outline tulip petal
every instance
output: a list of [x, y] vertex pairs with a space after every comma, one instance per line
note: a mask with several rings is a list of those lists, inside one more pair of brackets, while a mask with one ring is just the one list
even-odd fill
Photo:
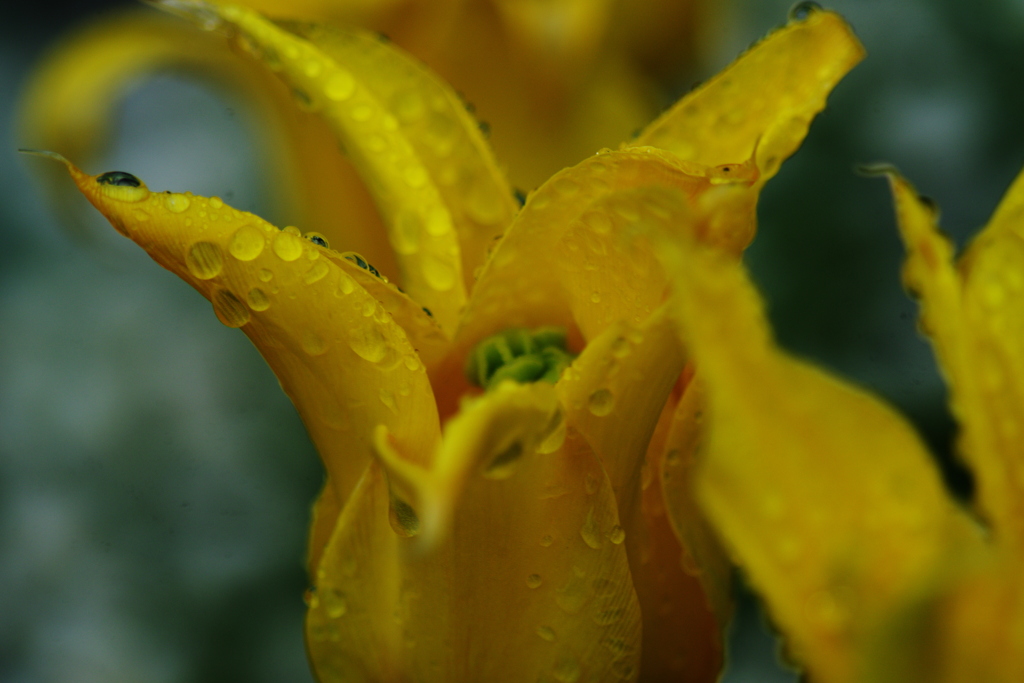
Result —
[[911, 605], [877, 633], [875, 647], [864, 679], [885, 683], [925, 682], [930, 683], [1011, 683], [1024, 679], [1024, 597], [1018, 564], [1004, 554], [1002, 563], [995, 558], [934, 586], [925, 597]]
[[[617, 320], [638, 324], [660, 305], [668, 284], [644, 234], [653, 231], [703, 230], [705, 226], [690, 220], [691, 205], [699, 204], [701, 196], [737, 185], [717, 186], [700, 174], [701, 168], [678, 161], [673, 155], [651, 148], [601, 153], [557, 174], [531, 195], [488, 261], [474, 290], [446, 362], [431, 372], [434, 378], [455, 378], [470, 350], [485, 338], [511, 327], [565, 326], [569, 331], [570, 343], [592, 339]], [[752, 193], [740, 191], [749, 200], [745, 210], [737, 210], [720, 234], [700, 233], [701, 240], [745, 243], [753, 229]], [[442, 416], [450, 413], [468, 387], [464, 382], [443, 387], [435, 381]]]
[[[436, 184], [438, 193], [449, 211], [459, 240], [466, 289], [471, 286], [474, 271], [483, 265], [487, 250], [508, 225], [518, 209], [511, 187], [499, 168], [477, 122], [454, 91], [417, 60], [367, 32], [322, 25], [285, 23], [283, 27], [307, 40], [339, 63], [351, 69], [377, 100], [386, 105], [419, 161]], [[399, 225], [392, 233], [392, 244], [400, 256], [417, 249], [416, 237], [408, 225]]]
[[[684, 555], [681, 559], [690, 572], [699, 578], [712, 609], [720, 624], [728, 623], [733, 610], [730, 574], [731, 564], [719, 540], [697, 502], [694, 484], [697, 464], [703, 457], [706, 429], [703, 424], [706, 401], [706, 395], [698, 378], [688, 382], [680, 399], [673, 407], [665, 439], [656, 459], [648, 464], [656, 472], [652, 477], [660, 490], [668, 520], [680, 541]], [[645, 503], [649, 496], [645, 491]]]
[[[386, 272], [395, 272], [391, 249], [384, 236], [377, 210], [351, 165], [335, 152], [333, 134], [322, 121], [296, 108], [290, 94], [258, 67], [239, 59], [223, 41], [160, 14], [126, 11], [95, 22], [65, 41], [47, 58], [30, 83], [22, 103], [20, 139], [26, 147], [56, 150], [79, 161], [95, 157], [108, 142], [117, 107], [133, 86], [147, 78], [169, 71], [216, 84], [220, 89], [252, 104], [251, 111], [261, 132], [260, 143], [267, 167], [275, 169], [275, 182], [268, 190], [294, 223], [325, 234], [334, 245], [361, 252]], [[44, 167], [46, 187], [71, 227], [79, 224], [78, 206], [60, 168]]]
[[800, 145], [814, 116], [824, 108], [827, 96], [842, 77], [864, 57], [864, 50], [850, 28], [837, 13], [816, 10], [794, 19], [753, 46], [726, 69], [683, 98], [645, 129], [630, 145], [649, 145], [672, 151], [683, 159], [710, 167], [743, 163], [756, 152], [757, 186], [761, 186]]
[[294, 229], [281, 231], [258, 217], [226, 206], [220, 199], [168, 193], [152, 193], [138, 179], [121, 172], [90, 177], [68, 163], [70, 173], [81, 191], [117, 230], [143, 247], [158, 263], [186, 281], [211, 302], [219, 319], [228, 326], [241, 328], [264, 356], [299, 412], [323, 460], [334, 489], [334, 504], [342, 506], [370, 460], [373, 426], [387, 424], [395, 443], [427, 463], [440, 436], [436, 408], [425, 370], [407, 336], [381, 304], [355, 281], [362, 271], [357, 265], [297, 235]]
[[[642, 508], [644, 523], [641, 563], [631, 565], [643, 617], [644, 643], [642, 669], [645, 680], [655, 681], [672, 680], [694, 682], [718, 680], [722, 670], [725, 627], [731, 621], [732, 607], [730, 588], [731, 564], [721, 555], [723, 561], [719, 567], [707, 562], [697, 566], [693, 556], [705, 558], [680, 541], [691, 542], [692, 538], [679, 534], [670, 519], [669, 500], [660, 474], [679, 401], [675, 391], [665, 407], [647, 452], [647, 462], [642, 479]], [[692, 490], [685, 493], [694, 508]]]
[[1019, 178], [984, 231], [977, 236], [961, 263], [960, 272], [953, 266], [953, 245], [938, 231], [935, 207], [919, 197], [913, 187], [893, 171], [888, 172], [895, 200], [899, 227], [908, 252], [904, 273], [904, 285], [921, 299], [921, 327], [931, 338], [935, 352], [951, 386], [951, 408], [961, 427], [960, 453], [975, 473], [977, 484], [976, 500], [981, 513], [992, 525], [996, 541], [1020, 548], [1024, 541], [1024, 462], [1019, 431], [1024, 427], [1024, 391], [1009, 379], [1024, 373], [1024, 354], [1020, 347], [1024, 334], [1024, 312], [1017, 293], [1024, 287], [1024, 248], [1021, 215], [1024, 210], [1024, 180]]
[[914, 431], [900, 416], [873, 397], [781, 352], [774, 344], [759, 300], [741, 267], [732, 256], [679, 242], [664, 244], [661, 252], [676, 280], [676, 294], [683, 333], [708, 391], [708, 446], [697, 475], [698, 497], [708, 516], [766, 601], [778, 625], [790, 636], [791, 652], [817, 680], [851, 681], [863, 643], [887, 612], [907, 601], [939, 565], [981, 544], [972, 523], [949, 500], [933, 463]]
[[307, 644], [318, 680], [327, 683], [346, 681], [441, 680], [457, 683], [548, 680], [585, 681], [637, 680], [640, 651], [640, 614], [623, 546], [612, 542], [618, 518], [611, 486], [584, 440], [570, 431], [561, 448], [549, 454], [526, 454], [509, 478], [495, 479], [474, 472], [468, 479], [445, 540], [424, 553], [415, 538], [404, 538], [389, 526], [389, 490], [380, 466], [372, 462], [343, 514], [325, 552], [307, 620]]
[[[458, 97], [391, 45], [377, 45], [370, 54], [355, 58], [374, 38], [360, 32], [309, 28], [304, 30], [331, 47], [329, 53], [313, 42], [239, 6], [216, 7], [196, 0], [176, 0], [161, 4], [201, 22], [208, 21], [229, 31], [237, 44], [284, 80], [304, 107], [318, 112], [330, 125], [365, 180], [380, 209], [399, 263], [403, 284], [416, 301], [429, 308], [447, 333], [453, 330], [466, 297], [460, 242], [460, 231], [478, 249], [500, 229], [499, 221], [511, 210], [510, 193], [502, 194], [495, 186], [501, 182], [492, 162], [480, 160], [486, 147], [467, 114], [458, 108]], [[398, 72], [403, 72], [403, 86], [426, 107], [439, 103], [438, 120], [445, 119], [439, 130], [402, 121], [406, 111], [401, 96], [387, 100], [389, 87], [377, 84]], [[449, 207], [441, 190], [447, 181], [480, 184], [460, 199], [459, 212]], [[458, 162], [475, 161], [473, 166], [452, 165], [432, 166], [448, 143], [454, 144]], [[476, 179], [461, 176], [465, 169], [484, 172]], [[479, 231], [466, 217], [488, 222]], [[432, 147], [433, 156], [423, 154]]]
[[[507, 478], [514, 472], [523, 458], [537, 451], [549, 437], [564, 438], [565, 427], [563, 412], [554, 388], [546, 382], [521, 384], [507, 380], [482, 396], [465, 400], [459, 413], [445, 424], [441, 443], [436, 454], [426, 466], [405, 457], [393, 442], [385, 426], [378, 427], [374, 447], [389, 477], [393, 496], [416, 509], [419, 519], [415, 534], [420, 534], [423, 547], [430, 548], [437, 544], [448, 531], [449, 522], [467, 483], [475, 473], [493, 479]], [[561, 445], [556, 443], [544, 450], [549, 452]]]
[[[646, 514], [651, 499], [644, 481], [645, 456], [665, 404], [684, 367], [685, 355], [663, 305], [640, 326], [620, 322], [610, 325], [587, 345], [555, 387], [567, 412], [567, 422], [587, 439], [605, 468], [617, 500], [628, 555], [642, 610], [645, 634], [659, 634], [646, 637], [642, 665], [645, 677], [674, 676], [689, 681], [711, 681], [720, 673], [722, 660], [721, 630], [728, 620], [716, 621], [701, 583], [683, 572], [681, 547], [663, 513]], [[728, 586], [729, 563], [713, 568], [723, 573], [716, 579]]]

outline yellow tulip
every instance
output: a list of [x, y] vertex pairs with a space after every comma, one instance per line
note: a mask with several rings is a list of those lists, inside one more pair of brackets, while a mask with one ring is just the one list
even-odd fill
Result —
[[179, 0], [165, 4], [227, 37], [232, 45], [275, 75], [342, 145], [366, 183], [383, 225], [377, 244], [391, 246], [393, 266], [376, 268], [338, 236], [279, 228], [214, 198], [151, 190], [128, 172], [88, 175], [61, 157], [78, 188], [115, 228], [210, 300], [220, 322], [245, 332], [270, 365], [300, 414], [324, 462], [328, 480], [315, 507], [310, 535], [307, 646], [319, 681], [714, 680], [721, 670], [721, 629], [729, 618], [728, 565], [689, 492], [690, 468], [696, 438], [689, 352], [674, 330], [677, 299], [667, 295], [679, 274], [660, 265], [678, 242], [696, 241], [735, 262], [754, 234], [757, 193], [799, 145], [830, 90], [864, 53], [840, 16], [808, 7], [617, 150], [604, 150], [550, 177], [519, 207], [480, 130], [452, 88], [402, 51], [364, 31], [313, 24], [273, 23], [248, 8]]
[[907, 422], [879, 399], [781, 351], [773, 341], [760, 301], [739, 262], [692, 242], [663, 240], [659, 254], [675, 278], [676, 308], [682, 334], [699, 369], [694, 384], [707, 411], [696, 479], [698, 498], [711, 523], [764, 598], [794, 657], [816, 682], [843, 683], [852, 681], [1005, 682], [1024, 680], [1024, 554], [1022, 443], [1024, 400], [1017, 378], [1024, 376], [1023, 320], [1020, 293], [1024, 284], [1024, 172], [1018, 177], [988, 224], [954, 265], [952, 244], [937, 229], [938, 210], [892, 169], [882, 168], [892, 185], [899, 228], [908, 253], [903, 273], [905, 286], [921, 301], [921, 327], [931, 339], [950, 389], [952, 411], [960, 425], [959, 452], [977, 480], [976, 504], [965, 510], [945, 489], [933, 459]]

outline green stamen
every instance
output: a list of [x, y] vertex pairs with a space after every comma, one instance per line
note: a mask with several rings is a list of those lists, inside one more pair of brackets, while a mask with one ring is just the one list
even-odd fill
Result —
[[555, 383], [576, 356], [566, 350], [566, 332], [564, 328], [552, 327], [542, 327], [532, 330], [513, 328], [492, 336], [479, 343], [469, 355], [465, 370], [467, 378], [475, 385], [490, 390], [506, 379], [522, 383], [541, 381]]

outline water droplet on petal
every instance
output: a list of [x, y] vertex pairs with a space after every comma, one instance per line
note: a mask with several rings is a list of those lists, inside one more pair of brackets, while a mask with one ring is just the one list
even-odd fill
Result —
[[386, 389], [379, 389], [379, 396], [380, 400], [392, 413], [397, 414], [398, 410], [394, 394], [390, 391]]
[[324, 95], [330, 100], [337, 102], [348, 99], [354, 92], [356, 83], [352, 75], [347, 71], [338, 68], [329, 78], [324, 86]]
[[330, 271], [330, 267], [323, 261], [317, 261], [313, 266], [303, 277], [303, 281], [308, 285], [312, 284], [324, 278]]
[[165, 204], [168, 210], [174, 213], [181, 213], [188, 209], [191, 203], [190, 199], [186, 195], [180, 194], [170, 194], [165, 196]]
[[321, 594], [322, 602], [328, 617], [332, 619], [336, 619], [346, 615], [348, 608], [348, 603], [346, 594], [334, 588], [330, 588]]
[[547, 534], [542, 537], [540, 541], [540, 545], [544, 547], [549, 547], [553, 544], [554, 540], [551, 534]]
[[581, 669], [579, 664], [574, 658], [568, 657], [559, 661], [552, 670], [552, 676], [561, 683], [574, 683], [579, 680], [581, 673]]
[[342, 296], [347, 295], [353, 292], [355, 288], [355, 282], [348, 274], [344, 272], [339, 273], [338, 289], [336, 293], [337, 296]]
[[527, 586], [532, 589], [538, 588], [542, 584], [542, 580], [539, 574], [531, 574], [527, 577], [526, 582]]
[[594, 550], [599, 549], [603, 546], [603, 542], [597, 522], [594, 515], [594, 508], [590, 507], [585, 521], [580, 530], [580, 534], [585, 543]]
[[233, 236], [229, 245], [229, 251], [233, 257], [241, 261], [251, 261], [261, 254], [265, 245], [265, 239], [261, 231], [252, 225], [244, 225], [237, 230]]
[[230, 291], [218, 288], [213, 295], [212, 302], [215, 313], [220, 321], [228, 327], [236, 328], [245, 325], [250, 319], [251, 315], [248, 308]]
[[387, 352], [387, 342], [381, 331], [374, 325], [366, 325], [362, 327], [353, 327], [348, 330], [350, 346], [355, 353], [367, 361], [375, 363], [383, 360]]
[[268, 282], [273, 279], [273, 272], [268, 269], [261, 269], [258, 274], [259, 279], [264, 282]]
[[611, 530], [609, 534], [609, 538], [613, 544], [620, 545], [624, 540], [626, 535], [624, 529], [619, 525], [614, 525]]
[[797, 3], [790, 8], [787, 18], [791, 21], [802, 21], [807, 19], [812, 13], [822, 11], [821, 5], [816, 2], [810, 1], [804, 1]]
[[209, 201], [211, 208], [218, 210], [224, 206], [223, 201], [218, 197], [212, 197]]
[[422, 268], [423, 274], [429, 286], [438, 291], [448, 291], [454, 287], [456, 280], [456, 272], [453, 265], [432, 255], [426, 255], [422, 263]]
[[289, 262], [296, 260], [303, 254], [303, 243], [301, 238], [287, 230], [280, 232], [274, 237], [272, 244], [272, 249], [277, 256], [284, 261]]
[[321, 355], [327, 351], [327, 343], [318, 335], [314, 332], [308, 331], [303, 334], [302, 341], [302, 345], [303, 351], [312, 356], [316, 356]]
[[588, 399], [588, 410], [594, 415], [599, 417], [609, 415], [614, 408], [615, 401], [614, 396], [609, 389], [599, 389], [591, 394]]
[[618, 622], [622, 619], [625, 613], [625, 608], [611, 608], [597, 611], [593, 616], [593, 621], [600, 626], [608, 626]]
[[255, 311], [262, 311], [266, 310], [270, 307], [270, 303], [269, 299], [264, 291], [258, 288], [253, 288], [248, 292], [247, 301], [250, 308]]
[[554, 642], [556, 638], [556, 635], [553, 629], [547, 626], [541, 626], [536, 629], [537, 635], [544, 640], [550, 642]]
[[186, 257], [186, 264], [188, 269], [195, 278], [202, 280], [207, 280], [217, 276], [223, 269], [223, 260], [221, 250], [216, 244], [209, 242], [197, 242], [191, 246]]

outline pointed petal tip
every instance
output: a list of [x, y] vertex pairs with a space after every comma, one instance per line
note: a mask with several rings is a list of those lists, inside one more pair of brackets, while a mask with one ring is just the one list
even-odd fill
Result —
[[204, 30], [212, 31], [221, 27], [223, 23], [218, 8], [202, 0], [142, 0], [147, 4], [155, 8], [183, 18], [193, 22]]
[[18, 152], [27, 155], [50, 159], [63, 163], [67, 167], [71, 168], [74, 166], [69, 160], [59, 153], [47, 150], [43, 150], [27, 148], [18, 148]]
[[864, 163], [855, 165], [854, 169], [855, 173], [864, 177], [877, 177], [900, 178], [902, 177], [895, 165], [887, 162], [872, 162], [870, 163]]

